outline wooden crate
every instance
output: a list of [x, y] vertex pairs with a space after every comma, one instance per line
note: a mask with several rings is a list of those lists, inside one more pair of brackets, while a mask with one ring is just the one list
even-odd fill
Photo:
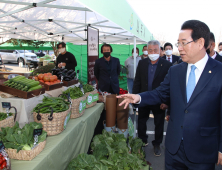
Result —
[[67, 86], [65, 87], [71, 86], [78, 83], [80, 81], [76, 80], [72, 80], [70, 81], [63, 81], [63, 86]]
[[63, 85], [63, 83], [62, 82], [57, 84], [49, 85], [48, 85], [44, 83], [40, 82], [40, 84], [44, 86], [46, 91], [49, 91], [57, 89], [62, 87]]
[[45, 93], [45, 89], [44, 87], [40, 89], [35, 90], [28, 92], [26, 92], [16, 89], [3, 85], [0, 85], [0, 87], [1, 91], [12, 95], [20, 98], [28, 99], [33, 97], [38, 96]]

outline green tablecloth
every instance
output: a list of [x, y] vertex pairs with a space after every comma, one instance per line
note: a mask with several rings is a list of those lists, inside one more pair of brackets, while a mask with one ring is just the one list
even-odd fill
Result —
[[94, 130], [99, 119], [102, 111], [105, 105], [101, 103], [97, 103], [94, 107], [87, 109], [82, 117], [75, 119], [71, 119], [68, 123], [67, 128], [61, 133], [55, 136], [49, 136], [46, 141], [46, 145], [43, 151], [36, 157], [31, 161], [25, 161], [13, 160], [11, 161], [12, 165], [12, 170], [61, 170], [65, 169], [70, 161], [80, 153], [87, 153], [89, 145], [93, 136]]

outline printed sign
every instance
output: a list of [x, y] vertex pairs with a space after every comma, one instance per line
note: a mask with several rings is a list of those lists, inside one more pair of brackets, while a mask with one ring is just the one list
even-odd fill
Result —
[[10, 102], [2, 102], [2, 108], [10, 108], [11, 106]]
[[39, 129], [34, 129], [33, 135], [35, 138], [35, 135], [40, 136], [42, 134], [42, 130], [44, 129], [41, 128]]
[[131, 118], [129, 116], [128, 121], [128, 132], [130, 136], [133, 136], [134, 134], [134, 125]]
[[87, 104], [89, 105], [93, 103], [94, 102], [98, 101], [99, 99], [99, 94], [97, 93], [95, 94], [90, 94], [87, 98]]

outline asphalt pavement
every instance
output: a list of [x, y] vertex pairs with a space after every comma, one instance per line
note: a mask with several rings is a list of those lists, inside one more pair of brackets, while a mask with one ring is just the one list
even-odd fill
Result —
[[[161, 156], [157, 157], [154, 154], [153, 149], [152, 140], [154, 140], [154, 127], [155, 129], [153, 116], [154, 115], [150, 114], [150, 117], [148, 121], [147, 122], [147, 130], [149, 134], [148, 135], [148, 146], [145, 147], [146, 159], [148, 161], [153, 165], [150, 166], [154, 169], [152, 170], [164, 170], [165, 154], [165, 144], [164, 146], [165, 140], [165, 133], [164, 134], [163, 141], [161, 145], [160, 144], [161, 152]], [[169, 122], [165, 121], [164, 128], [164, 133], [165, 131], [166, 133], [168, 123]], [[222, 170], [222, 166], [215, 166], [215, 170]], [[134, 115], [130, 115], [130, 116], [133, 122], [134, 119]], [[138, 120], [138, 115], [136, 117]]]

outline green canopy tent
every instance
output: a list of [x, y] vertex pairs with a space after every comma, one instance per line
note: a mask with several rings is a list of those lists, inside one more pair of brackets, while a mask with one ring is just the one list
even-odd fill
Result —
[[16, 45], [16, 46], [10, 43], [7, 43], [0, 45], [0, 49], [15, 50], [53, 50], [51, 46], [48, 44], [47, 44], [43, 46], [39, 46], [38, 48], [36, 47], [30, 46], [26, 44], [22, 44], [22, 47], [18, 45]]

